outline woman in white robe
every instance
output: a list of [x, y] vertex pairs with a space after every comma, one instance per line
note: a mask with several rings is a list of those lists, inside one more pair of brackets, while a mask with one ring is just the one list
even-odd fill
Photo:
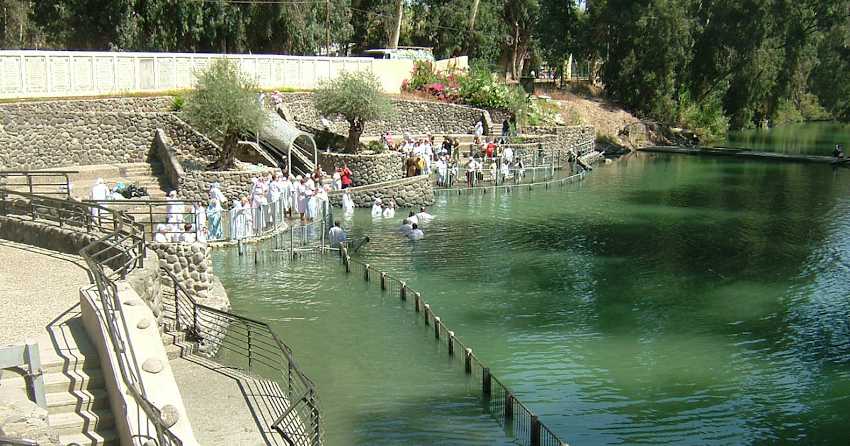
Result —
[[167, 207], [167, 222], [171, 224], [178, 224], [183, 222], [184, 218], [183, 216], [184, 212], [184, 205], [178, 200], [177, 196], [176, 191], [171, 191], [168, 195], [167, 199], [169, 203]]
[[296, 186], [297, 190], [296, 210], [300, 214], [302, 223], [306, 222], [306, 218], [307, 208], [309, 198], [308, 193], [309, 192], [304, 180], [305, 179], [301, 179], [300, 183]]
[[383, 218], [394, 218], [395, 214], [395, 205], [393, 200], [388, 200], [388, 202], [386, 206], [383, 211]]
[[344, 215], [348, 216], [353, 215], [355, 207], [354, 203], [347, 190], [343, 190], [341, 201], [343, 210], [344, 211]]
[[381, 218], [383, 214], [382, 200], [380, 198], [376, 197], [375, 199], [371, 210], [371, 214], [373, 218]]
[[[97, 178], [95, 184], [92, 188], [90, 198], [95, 201], [100, 201], [107, 200], [109, 196], [110, 192], [108, 186], [104, 182], [103, 178]], [[92, 216], [97, 217], [100, 215], [100, 209], [96, 208], [91, 208]]]

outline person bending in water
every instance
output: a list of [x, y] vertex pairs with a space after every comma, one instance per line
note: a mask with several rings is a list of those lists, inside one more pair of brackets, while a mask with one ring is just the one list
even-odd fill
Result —
[[425, 207], [420, 207], [420, 212], [415, 215], [418, 224], [422, 224], [430, 222], [434, 217], [430, 214], [427, 211]]
[[423, 238], [424, 236], [424, 232], [420, 229], [419, 229], [417, 224], [413, 224], [412, 229], [408, 236], [411, 240], [419, 240]]
[[404, 219], [402, 224], [399, 229], [402, 234], [406, 236], [409, 235], [413, 228], [409, 220], [410, 219]]
[[333, 227], [329, 231], [329, 236], [330, 246], [333, 248], [339, 248], [341, 244], [346, 241], [346, 234], [340, 226], [339, 221], [335, 221]]

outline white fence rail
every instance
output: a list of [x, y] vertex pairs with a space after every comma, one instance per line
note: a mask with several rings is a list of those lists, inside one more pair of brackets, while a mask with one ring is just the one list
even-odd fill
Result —
[[372, 70], [379, 78], [387, 92], [398, 92], [403, 80], [409, 76], [414, 63], [408, 60], [380, 60], [368, 58], [227, 54], [108, 52], [49, 51], [26, 50], [0, 50], [0, 98], [20, 98], [86, 96], [155, 92], [189, 88], [195, 83], [195, 73], [216, 58], [226, 57], [237, 61], [244, 72], [256, 79], [262, 88], [285, 88], [314, 89], [321, 80], [334, 77], [343, 71]]

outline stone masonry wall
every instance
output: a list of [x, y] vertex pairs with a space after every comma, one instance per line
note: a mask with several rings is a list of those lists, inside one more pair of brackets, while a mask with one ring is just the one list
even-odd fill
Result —
[[595, 139], [596, 132], [593, 126], [586, 125], [582, 126], [539, 127], [531, 127], [523, 129], [524, 133], [532, 135], [552, 135], [552, 141], [556, 146], [562, 150], [569, 150], [571, 149], [580, 155], [584, 154], [592, 150]]
[[[248, 195], [252, 186], [251, 178], [276, 172], [277, 169], [269, 168], [261, 170], [217, 171], [186, 171], [184, 176], [180, 180], [178, 193], [182, 199], [199, 201], [205, 204], [208, 202], [210, 185], [215, 182], [220, 183], [220, 188], [229, 202], [243, 195]], [[223, 207], [228, 207], [230, 203], [222, 203]]]
[[[476, 121], [482, 117], [483, 110], [465, 106], [427, 101], [416, 101], [393, 99], [393, 110], [386, 121], [368, 122], [365, 127], [363, 136], [378, 136], [388, 130], [398, 137], [405, 132], [415, 135], [434, 134], [465, 134], [472, 133]], [[312, 93], [283, 94], [285, 104], [296, 121], [315, 128], [321, 128], [318, 112], [313, 104]], [[337, 134], [348, 134], [348, 123], [341, 118], [334, 118], [332, 128]]]
[[171, 111], [173, 98], [169, 96], [158, 96], [154, 97], [126, 97], [66, 100], [34, 101], [28, 101], [0, 104], [0, 113], [113, 113], [117, 112], [132, 113], [165, 112]]
[[319, 163], [324, 171], [332, 174], [337, 166], [342, 166], [345, 161], [352, 172], [352, 178], [354, 186], [358, 186], [400, 179], [403, 177], [403, 160], [400, 154], [396, 152], [388, 152], [371, 155], [358, 155], [321, 152], [319, 156]]
[[[376, 196], [383, 199], [392, 198], [399, 207], [405, 208], [423, 206], [429, 206], [435, 202], [431, 177], [427, 175], [420, 176], [365, 186], [351, 188], [347, 189], [356, 207], [371, 207]], [[329, 193], [330, 203], [335, 206], [341, 206], [342, 191], [333, 191]]]
[[[205, 243], [157, 243], [153, 242], [148, 244], [149, 249], [154, 250], [159, 256], [159, 267], [166, 269], [172, 273], [182, 286], [198, 303], [222, 310], [229, 310], [230, 306], [227, 296], [214, 291], [217, 287], [212, 265], [211, 254], [211, 248]], [[173, 283], [167, 274], [161, 274], [162, 287], [169, 288], [173, 287]]]

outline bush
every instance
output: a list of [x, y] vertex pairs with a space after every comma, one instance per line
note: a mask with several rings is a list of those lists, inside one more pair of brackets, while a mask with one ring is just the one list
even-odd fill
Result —
[[172, 102], [171, 106], [173, 111], [181, 111], [184, 107], [185, 103], [185, 99], [182, 95], [177, 95], [172, 98]]
[[382, 142], [373, 140], [374, 141], [370, 141], [366, 146], [366, 149], [375, 153], [382, 153], [386, 151], [384, 144]]
[[341, 72], [337, 78], [321, 82], [313, 97], [316, 108], [320, 114], [328, 117], [343, 116], [349, 124], [349, 133], [345, 147], [349, 153], [355, 153], [359, 145], [359, 140], [366, 122], [381, 119], [391, 112], [391, 104], [387, 96], [383, 93], [381, 83], [372, 72], [359, 71], [361, 72]]
[[692, 100], [689, 94], [685, 93], [680, 96], [678, 119], [678, 124], [693, 131], [701, 141], [706, 142], [715, 141], [724, 138], [729, 128], [729, 120], [724, 112], [720, 95], [716, 94], [704, 99], [701, 103], [697, 103]]

